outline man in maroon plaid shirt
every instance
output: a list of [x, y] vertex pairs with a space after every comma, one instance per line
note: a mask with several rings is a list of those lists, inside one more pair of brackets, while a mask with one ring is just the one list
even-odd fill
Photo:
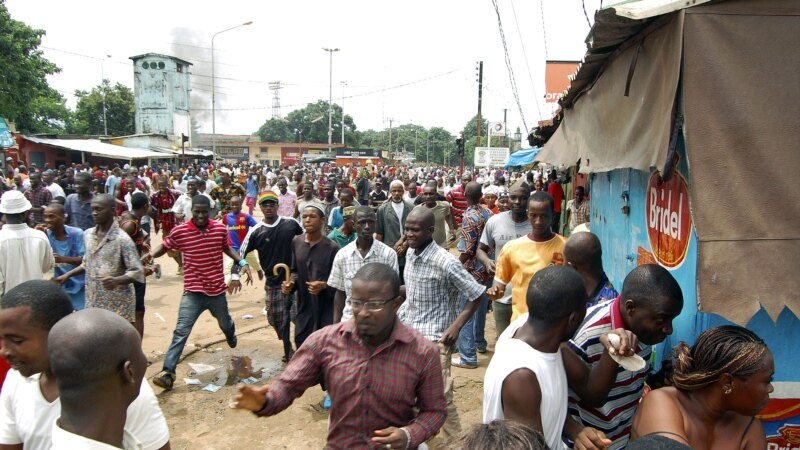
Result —
[[269, 385], [259, 387], [240, 385], [235, 407], [252, 411], [259, 416], [271, 416], [285, 409], [308, 388], [316, 384], [322, 375], [332, 383], [328, 386], [332, 400], [326, 449], [404, 449], [415, 448], [435, 434], [444, 423], [446, 415], [443, 380], [438, 348], [420, 334], [399, 321], [395, 315], [402, 302], [399, 275], [390, 267], [379, 262], [363, 265], [353, 278], [350, 304], [354, 315], [353, 319], [325, 327], [313, 333], [296, 352], [282, 374]]

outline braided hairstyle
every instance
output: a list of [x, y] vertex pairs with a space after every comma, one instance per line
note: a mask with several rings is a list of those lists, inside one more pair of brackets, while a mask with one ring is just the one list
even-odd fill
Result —
[[702, 389], [716, 382], [720, 376], [726, 373], [740, 378], [745, 378], [763, 369], [764, 365], [763, 360], [769, 351], [764, 341], [751, 331], [739, 326], [726, 325], [712, 328], [701, 333], [691, 350], [683, 341], [675, 348], [673, 358], [674, 373], [673, 380], [675, 387], [682, 390], [691, 391]]
[[479, 424], [463, 434], [446, 446], [447, 450], [491, 450], [495, 449], [514, 450], [548, 450], [543, 434], [527, 425], [507, 420], [496, 420], [488, 424]]

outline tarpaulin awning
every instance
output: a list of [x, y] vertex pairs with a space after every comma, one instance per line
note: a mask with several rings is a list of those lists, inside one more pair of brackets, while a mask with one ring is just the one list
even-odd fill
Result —
[[542, 148], [536, 147], [526, 149], [522, 149], [510, 154], [505, 164], [505, 167], [526, 166], [532, 164]]
[[63, 149], [90, 153], [97, 156], [123, 160], [157, 158], [171, 158], [175, 156], [159, 152], [144, 149], [123, 147], [116, 145], [108, 144], [96, 139], [57, 139], [23, 136], [24, 139], [35, 143]]
[[[211, 150], [207, 150], [199, 148], [185, 148], [185, 156], [198, 157], [209, 158], [213, 156], [213, 152]], [[162, 147], [155, 146], [151, 146], [150, 149], [158, 152], [168, 154], [174, 158], [183, 156], [183, 151], [179, 149], [175, 150], [170, 149]]]
[[683, 14], [678, 13], [661, 22], [653, 24], [653, 30], [642, 34], [610, 56], [589, 88], [579, 96], [572, 107], [564, 110], [561, 124], [535, 160], [555, 165], [571, 166], [581, 159], [581, 173], [612, 171], [619, 168], [630, 168], [647, 171], [652, 167], [663, 167], [667, 154], [681, 65]]

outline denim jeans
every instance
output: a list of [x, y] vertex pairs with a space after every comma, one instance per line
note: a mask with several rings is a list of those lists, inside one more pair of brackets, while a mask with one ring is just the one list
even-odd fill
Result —
[[[477, 300], [480, 304], [477, 310], [460, 331], [457, 346], [459, 352], [460, 362], [463, 364], [477, 365], [477, 358], [476, 349], [486, 350], [487, 346], [484, 334], [486, 317], [489, 299], [486, 294], [482, 294], [480, 298]], [[461, 304], [463, 309], [468, 301], [466, 298], [462, 298]]]
[[202, 293], [190, 292], [184, 292], [180, 303], [177, 322], [172, 341], [165, 358], [163, 368], [166, 371], [174, 373], [187, 340], [196, 321], [206, 309], [217, 319], [220, 328], [228, 340], [235, 335], [235, 325], [229, 313], [225, 293], [215, 296], [209, 296]]

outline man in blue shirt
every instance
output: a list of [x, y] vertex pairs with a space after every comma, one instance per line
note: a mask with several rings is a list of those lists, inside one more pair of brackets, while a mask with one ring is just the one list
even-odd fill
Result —
[[245, 203], [247, 206], [249, 211], [249, 215], [252, 216], [253, 214], [257, 196], [259, 188], [259, 176], [255, 168], [252, 173], [248, 175], [245, 184], [245, 188], [246, 194]]
[[[63, 206], [57, 203], [51, 203], [44, 209], [44, 220], [47, 227], [46, 233], [50, 243], [55, 261], [54, 278], [73, 270], [82, 263], [84, 251], [83, 229], [65, 225], [65, 210]], [[70, 277], [62, 286], [65, 292], [69, 295], [74, 310], [82, 310], [85, 305], [85, 274]]]
[[[229, 201], [231, 212], [223, 216], [222, 222], [226, 227], [228, 231], [228, 236], [229, 246], [238, 253], [251, 227], [255, 226], [258, 222], [250, 215], [242, 212], [242, 199], [239, 197], [232, 197]], [[252, 252], [245, 257], [250, 267], [257, 269], [259, 280], [263, 280], [263, 272], [257, 258], [257, 252]], [[224, 271], [225, 274], [230, 274], [230, 270], [233, 260], [226, 257], [225, 261], [226, 263]], [[230, 275], [226, 275], [226, 283], [229, 276]]]

